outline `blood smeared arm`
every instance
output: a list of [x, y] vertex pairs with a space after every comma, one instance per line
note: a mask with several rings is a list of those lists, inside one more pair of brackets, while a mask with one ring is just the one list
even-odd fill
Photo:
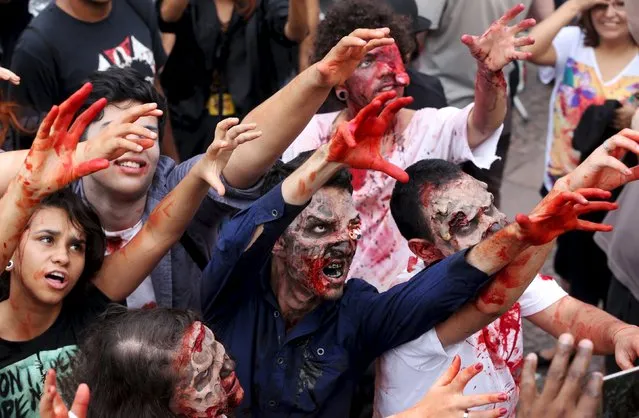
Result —
[[516, 259], [497, 274], [494, 279], [481, 292], [477, 299], [466, 304], [449, 318], [435, 327], [439, 339], [443, 347], [459, 343], [491, 323], [511, 308], [521, 296], [540, 270], [555, 241], [541, 246], [528, 248], [519, 255]]
[[528, 317], [530, 321], [556, 338], [563, 333], [572, 333], [576, 340], [588, 339], [593, 342], [595, 354], [615, 354], [617, 362], [621, 368], [626, 369], [632, 367], [639, 351], [639, 328], [624, 322], [598, 308], [569, 296], [565, 297], [540, 312]]
[[524, 10], [524, 5], [520, 4], [507, 11], [500, 19], [496, 21], [480, 36], [464, 35], [461, 39], [478, 63], [475, 88], [475, 105], [468, 119], [468, 141], [471, 148], [478, 146], [492, 134], [504, 121], [507, 108], [507, 86], [503, 70], [509, 63], [518, 60], [525, 60], [529, 57], [529, 53], [521, 52], [517, 48], [534, 43], [533, 37], [516, 37], [519, 33], [535, 25], [535, 19], [527, 19], [513, 26], [507, 26], [514, 18]]
[[239, 147], [233, 155], [223, 173], [225, 179], [233, 187], [243, 189], [253, 186], [270, 168], [302, 131], [324, 102], [333, 87], [349, 77], [366, 53], [377, 47], [394, 43], [388, 36], [388, 29], [358, 29], [342, 39], [324, 59], [305, 70], [284, 87], [252, 111], [243, 119], [243, 123], [257, 123], [265, 133], [259, 141]]
[[234, 150], [239, 144], [259, 138], [261, 131], [255, 131], [256, 126], [252, 124], [237, 125], [240, 121], [236, 118], [229, 118], [218, 123], [214, 140], [203, 157], [198, 161], [184, 178], [154, 209], [139, 233], [134, 237], [128, 245], [105, 258], [104, 264], [94, 279], [94, 284], [111, 300], [120, 301], [129, 296], [150, 273], [168, 250], [179, 240], [199, 208], [210, 187], [214, 187], [220, 196], [225, 192], [220, 176]]

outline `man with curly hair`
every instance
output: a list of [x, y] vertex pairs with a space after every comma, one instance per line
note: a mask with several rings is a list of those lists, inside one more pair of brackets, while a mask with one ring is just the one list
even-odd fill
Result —
[[[515, 37], [519, 32], [534, 25], [534, 20], [525, 20], [513, 27], [507, 25], [522, 11], [522, 7], [515, 7], [498, 20], [480, 37], [466, 35], [462, 39], [478, 63], [476, 90], [476, 107], [472, 104], [463, 109], [449, 108], [438, 109], [426, 108], [417, 111], [401, 109], [381, 140], [382, 156], [403, 169], [424, 158], [439, 158], [458, 163], [469, 160], [479, 167], [488, 168], [496, 158], [494, 154], [506, 111], [506, 83], [501, 69], [514, 60], [527, 58], [527, 54], [516, 51], [517, 47], [532, 43], [533, 39]], [[339, 112], [316, 115], [283, 156], [288, 162], [301, 152], [316, 148], [329, 141], [338, 123], [351, 119], [378, 94], [392, 90], [400, 98], [411, 81], [404, 67], [414, 49], [413, 24], [407, 17], [396, 14], [386, 5], [374, 0], [345, 0], [334, 4], [318, 28], [315, 57], [321, 57], [342, 37], [358, 27], [387, 27], [396, 44], [376, 48], [367, 54], [351, 76], [334, 87], [336, 97], [344, 103], [344, 109]], [[351, 277], [365, 277], [380, 290], [385, 290], [388, 284], [386, 279], [397, 276], [406, 266], [410, 252], [390, 215], [388, 203], [395, 182], [372, 171], [353, 170], [354, 199], [362, 220], [363, 239], [353, 262]]]

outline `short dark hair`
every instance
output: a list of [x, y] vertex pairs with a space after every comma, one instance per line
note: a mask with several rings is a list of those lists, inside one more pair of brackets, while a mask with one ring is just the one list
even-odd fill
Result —
[[92, 391], [88, 418], [107, 418], [128, 416], [142, 418], [177, 417], [170, 409], [175, 389], [180, 381], [179, 371], [174, 365], [175, 353], [181, 348], [184, 335], [194, 322], [200, 319], [197, 314], [189, 311], [163, 308], [129, 310], [119, 305], [112, 305], [86, 332], [79, 345], [79, 351], [72, 361], [70, 374], [59, 378], [62, 397], [71, 405], [77, 386], [81, 383], [86, 383]]
[[[142, 103], [157, 103], [158, 109], [163, 110], [163, 115], [159, 118], [158, 125], [158, 137], [161, 141], [167, 110], [167, 102], [163, 95], [138, 71], [131, 67], [121, 68], [113, 66], [104, 71], [96, 71], [89, 76], [87, 81], [92, 83], [93, 88], [88, 98], [85, 103], [77, 113], [80, 114], [95, 102], [102, 98], [106, 98], [108, 104], [132, 101], [136, 101]], [[97, 121], [101, 120], [103, 116], [103, 112], [94, 119]]]
[[405, 63], [409, 61], [412, 54], [416, 47], [415, 38], [412, 32], [413, 22], [409, 17], [395, 13], [391, 7], [380, 0], [340, 0], [334, 2], [327, 11], [325, 18], [318, 26], [313, 56], [314, 63], [320, 60], [344, 37], [348, 35], [356, 29], [361, 28], [379, 28], [388, 27], [390, 31], [390, 36], [394, 38]]
[[397, 182], [393, 190], [390, 205], [391, 213], [400, 232], [406, 240], [417, 238], [426, 239], [433, 242], [434, 236], [423, 214], [421, 196], [427, 187], [436, 190], [452, 181], [460, 178], [463, 174], [462, 168], [453, 163], [439, 159], [429, 159], [419, 161], [406, 169], [410, 180], [406, 183]]
[[[301, 153], [292, 160], [287, 163], [281, 161], [277, 161], [265, 177], [261, 192], [265, 194], [280, 183], [305, 162], [316, 150], [309, 150]], [[349, 171], [345, 167], [334, 174], [324, 187], [334, 187], [340, 189], [347, 190], [351, 195], [353, 192], [352, 177]]]
[[[66, 212], [72, 225], [84, 233], [86, 237], [84, 269], [76, 284], [67, 297], [68, 300], [78, 301], [85, 293], [90, 281], [102, 267], [106, 245], [105, 236], [99, 217], [93, 208], [69, 188], [64, 188], [43, 199], [37, 210], [49, 208], [58, 208]], [[8, 298], [10, 289], [10, 272], [3, 271], [0, 277], [0, 301]]]

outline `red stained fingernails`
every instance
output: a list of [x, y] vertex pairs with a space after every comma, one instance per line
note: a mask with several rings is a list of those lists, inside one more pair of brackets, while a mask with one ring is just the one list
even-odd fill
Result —
[[508, 412], [509, 411], [505, 408], [500, 408], [499, 413], [500, 415], [498, 416], [505, 416]]
[[498, 400], [503, 401], [507, 401], [508, 399], [508, 395], [504, 393], [500, 395], [499, 394]]
[[481, 363], [477, 363], [476, 365], [475, 363], [475, 368], [477, 371], [481, 371], [483, 368], [483, 364]]

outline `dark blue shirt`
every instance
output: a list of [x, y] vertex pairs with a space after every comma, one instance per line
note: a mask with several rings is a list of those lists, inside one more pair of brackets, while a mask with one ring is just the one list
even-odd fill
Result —
[[[348, 416], [354, 386], [367, 366], [377, 357], [386, 351], [416, 338], [447, 318], [474, 295], [490, 278], [465, 262], [465, 252], [458, 253], [421, 272], [409, 281], [381, 294], [372, 286], [359, 279], [348, 280], [342, 298], [336, 301], [325, 301], [288, 331], [270, 284], [272, 249], [277, 239], [305, 207], [285, 204], [279, 185], [234, 218], [222, 228], [210, 263], [203, 273], [202, 296], [205, 320], [237, 363], [237, 375], [245, 391], [245, 399], [237, 411], [238, 416], [319, 417], [341, 418]], [[262, 224], [264, 229], [256, 242], [245, 252], [256, 230]]]

